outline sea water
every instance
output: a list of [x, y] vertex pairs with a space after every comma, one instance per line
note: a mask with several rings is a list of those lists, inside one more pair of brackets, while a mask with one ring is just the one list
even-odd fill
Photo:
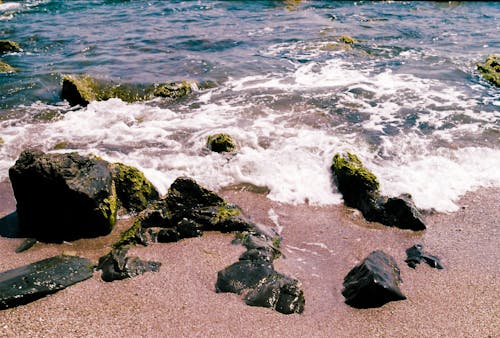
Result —
[[[383, 194], [411, 193], [419, 208], [447, 212], [457, 210], [457, 198], [480, 187], [500, 187], [500, 90], [482, 79], [475, 66], [489, 55], [500, 52], [500, 4], [496, 2], [429, 2], [243, 1], [34, 1], [4, 1], [0, 6], [0, 38], [18, 41], [23, 51], [1, 55], [1, 60], [16, 68], [19, 72], [0, 75], [0, 181], [8, 178], [8, 171], [24, 148], [33, 147], [52, 152], [78, 152], [138, 166], [163, 194], [176, 177], [184, 175], [192, 177], [210, 189], [251, 185], [265, 191], [269, 199], [287, 203], [323, 205], [341, 203], [341, 196], [332, 182], [330, 167], [333, 154], [344, 151], [356, 153], [367, 167], [378, 176]], [[194, 94], [173, 103], [159, 98], [147, 102], [129, 103], [114, 99], [74, 108], [60, 98], [62, 75], [85, 74], [122, 83], [155, 83], [187, 80], [215, 82], [216, 86], [209, 89], [194, 88]], [[232, 135], [238, 146], [236, 153], [212, 153], [206, 147], [207, 136], [222, 132]], [[339, 40], [344, 35], [352, 36], [358, 41], [350, 47]]]

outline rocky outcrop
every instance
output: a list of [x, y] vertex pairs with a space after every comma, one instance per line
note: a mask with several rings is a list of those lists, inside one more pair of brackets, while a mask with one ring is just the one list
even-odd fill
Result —
[[0, 40], [0, 54], [2, 54], [12, 52], [17, 52], [21, 51], [21, 49], [18, 43], [10, 40]]
[[207, 137], [207, 147], [214, 152], [219, 152], [217, 153], [226, 152], [230, 152], [236, 149], [236, 146], [234, 141], [230, 135], [222, 133], [221, 133], [213, 135]]
[[74, 256], [61, 255], [43, 260], [18, 268], [0, 273], [0, 309], [5, 309], [28, 303], [63, 289], [67, 287], [92, 277], [93, 273], [93, 264], [87, 259]]
[[379, 188], [379, 183], [375, 175], [365, 168], [362, 163], [356, 155], [349, 153], [344, 154], [335, 154], [331, 168], [334, 181], [343, 196], [344, 202], [347, 206], [355, 208], [361, 211], [364, 217], [369, 221], [379, 222], [386, 225], [406, 229], [417, 231], [427, 229], [421, 214], [415, 206], [410, 194], [403, 194], [397, 197], [390, 197], [380, 195]]
[[500, 55], [489, 55], [484, 63], [478, 63], [477, 66], [478, 70], [483, 77], [483, 78], [496, 86], [500, 87]]
[[417, 265], [423, 261], [433, 268], [439, 269], [443, 269], [440, 259], [437, 257], [424, 252], [422, 244], [416, 244], [406, 250], [407, 257], [405, 261], [411, 268], [415, 269]]
[[78, 105], [85, 106], [94, 101], [101, 101], [113, 98], [118, 98], [126, 102], [132, 102], [148, 100], [157, 97], [163, 97], [172, 99], [176, 99], [189, 94], [194, 83], [188, 81], [184, 81], [180, 83], [172, 83], [153, 85], [119, 84], [111, 81], [99, 80], [88, 75], [65, 75], [63, 78], [61, 97], [69, 102], [73, 106]]
[[15, 68], [4, 62], [0, 61], [0, 73], [14, 73], [18, 71]]
[[76, 153], [60, 154], [48, 154], [35, 150], [25, 150], [20, 155], [14, 166], [9, 169], [9, 174], [17, 204], [17, 211], [20, 226], [29, 236], [45, 241], [59, 241], [95, 237], [108, 234], [114, 226], [116, 219], [117, 200], [114, 182], [107, 162], [97, 158], [84, 157]]
[[136, 256], [127, 257], [128, 248], [122, 247], [123, 248], [114, 249], [108, 254], [100, 258], [97, 268], [98, 270], [102, 270], [101, 278], [105, 281], [110, 282], [116, 280], [120, 280], [137, 276], [145, 273], [146, 272], [158, 272], [162, 263], [150, 261], [142, 261]]
[[134, 167], [122, 164], [123, 163], [113, 163], [111, 166], [111, 170], [116, 189], [117, 196], [122, 206], [128, 210], [128, 211], [137, 212], [144, 210], [149, 204], [159, 198], [159, 193], [153, 185], [144, 175], [141, 171]]
[[366, 308], [379, 307], [390, 301], [404, 300], [406, 298], [399, 289], [399, 285], [402, 281], [400, 275], [400, 271], [394, 259], [390, 256], [381, 251], [374, 251], [359, 264], [350, 271], [344, 279], [344, 290], [341, 292], [346, 299], [346, 303], [356, 308]]

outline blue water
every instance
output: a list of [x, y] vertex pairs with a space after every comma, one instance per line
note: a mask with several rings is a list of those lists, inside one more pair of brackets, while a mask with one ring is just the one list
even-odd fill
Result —
[[[0, 150], [0, 178], [6, 178], [6, 169], [14, 162], [22, 148], [32, 146], [51, 152], [57, 143], [68, 142], [68, 151], [97, 153], [107, 158], [131, 163], [145, 170], [156, 184], [166, 189], [176, 174], [193, 176], [212, 188], [248, 183], [268, 187], [270, 198], [286, 202], [338, 203], [338, 197], [328, 175], [328, 164], [333, 153], [343, 150], [356, 151], [381, 178], [384, 189], [391, 193], [412, 192], [421, 207], [452, 211], [457, 196], [482, 186], [500, 186], [499, 125], [500, 90], [479, 77], [475, 66], [490, 54], [500, 53], [500, 3], [493, 2], [196, 1], [5, 1], [0, 6], [0, 38], [18, 41], [23, 52], [1, 55], [0, 59], [18, 69], [16, 73], [0, 75], [0, 118], [2, 143]], [[187, 99], [172, 103], [155, 101], [131, 105], [115, 101], [97, 103], [76, 111], [60, 99], [61, 75], [82, 73], [119, 82], [152, 83], [188, 80], [216, 82], [217, 88], [198, 91]], [[205, 153], [205, 136], [216, 131], [232, 132], [237, 139], [241, 151], [233, 158]], [[350, 49], [338, 41], [343, 34], [354, 37], [359, 41]], [[434, 195], [443, 191], [443, 204]], [[454, 174], [460, 183], [451, 181]], [[325, 177], [316, 182], [313, 177]]]

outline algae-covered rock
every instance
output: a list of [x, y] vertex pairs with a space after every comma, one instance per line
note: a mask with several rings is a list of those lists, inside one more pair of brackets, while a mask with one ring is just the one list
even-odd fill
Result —
[[10, 40], [0, 40], [0, 54], [11, 52], [19, 52], [21, 49], [18, 43]]
[[32, 237], [46, 241], [74, 240], [80, 238], [95, 237], [108, 234], [114, 226], [116, 219], [117, 200], [115, 186], [107, 162], [99, 159], [82, 156], [76, 153], [60, 154], [46, 154], [40, 151], [28, 149], [22, 152], [14, 166], [9, 169], [9, 174], [17, 204], [17, 212], [21, 228]]
[[187, 95], [192, 92], [192, 88], [193, 83], [188, 81], [183, 81], [180, 83], [176, 83], [160, 84], [155, 86], [153, 91], [153, 95], [159, 97], [171, 98], [173, 99], [182, 97]]
[[15, 68], [4, 62], [0, 61], [0, 73], [14, 73], [18, 71]]
[[43, 260], [18, 268], [0, 273], [0, 309], [6, 309], [29, 303], [50, 294], [54, 293], [74, 284], [92, 277], [93, 273], [93, 264], [88, 259], [74, 256], [61, 255]]
[[111, 165], [113, 177], [115, 184], [117, 196], [123, 207], [130, 211], [138, 212], [144, 209], [153, 201], [159, 199], [159, 193], [150, 181], [137, 168], [120, 163], [115, 163]]
[[227, 134], [223, 133], [212, 135], [207, 137], [207, 147], [212, 151], [221, 153], [222, 152], [229, 152], [233, 151], [236, 147], [235, 143], [231, 136]]
[[478, 63], [477, 66], [478, 69], [483, 78], [493, 84], [500, 87], [500, 55], [489, 55], [484, 63]]
[[339, 38], [339, 42], [340, 41], [346, 44], [353, 44], [358, 42], [357, 40], [349, 36], [345, 35]]

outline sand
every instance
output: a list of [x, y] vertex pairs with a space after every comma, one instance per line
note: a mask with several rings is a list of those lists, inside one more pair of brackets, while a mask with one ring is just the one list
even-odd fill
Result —
[[[499, 238], [498, 234], [500, 189], [486, 189], [467, 194], [458, 203], [462, 208], [456, 213], [426, 215], [428, 230], [417, 233], [391, 228], [364, 221], [359, 213], [343, 206], [318, 207], [305, 205], [295, 206], [270, 201], [263, 196], [245, 191], [226, 191], [220, 192], [228, 201], [240, 205], [253, 220], [276, 228], [276, 217], [283, 236], [282, 246], [284, 257], [275, 262], [276, 270], [302, 280], [306, 301], [304, 314], [284, 315], [269, 309], [246, 306], [239, 295], [215, 293], [217, 271], [236, 261], [243, 250], [241, 246], [231, 244], [232, 234], [207, 233], [201, 238], [188, 239], [170, 244], [156, 244], [131, 250], [143, 259], [160, 261], [162, 265], [159, 272], [145, 274], [136, 278], [108, 283], [101, 281], [99, 271], [90, 279], [32, 303], [0, 312], [0, 337], [255, 337], [500, 337]], [[401, 288], [408, 300], [389, 303], [379, 308], [362, 310], [349, 307], [341, 294], [343, 278], [352, 267], [372, 251], [380, 248], [395, 258], [400, 268], [403, 281]], [[0, 272], [64, 252], [81, 255], [95, 260], [108, 251], [113, 239], [130, 224], [131, 219], [122, 219], [111, 235], [98, 239], [59, 244], [38, 244], [20, 255], [13, 252], [23, 239], [0, 238]], [[441, 257], [445, 270], [437, 270], [421, 263], [414, 271], [404, 263], [405, 249], [416, 243], [422, 243], [427, 252]], [[14, 210], [15, 203], [8, 183], [0, 183], [0, 218]]]

